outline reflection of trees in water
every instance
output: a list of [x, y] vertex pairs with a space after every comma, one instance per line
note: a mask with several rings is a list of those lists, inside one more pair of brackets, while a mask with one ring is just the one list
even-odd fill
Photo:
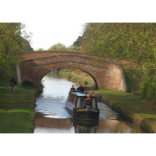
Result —
[[79, 123], [80, 124], [74, 124], [75, 132], [76, 133], [143, 133], [143, 130], [139, 129], [141, 128], [135, 124], [128, 121], [124, 122], [116, 119], [101, 119], [103, 120], [99, 120], [99, 124], [98, 125], [86, 126], [83, 124], [83, 125]]
[[111, 120], [107, 119], [109, 120], [105, 119], [107, 120], [100, 120], [99, 123], [99, 128], [97, 129], [97, 133], [139, 133], [143, 132], [140, 128], [140, 127], [132, 123], [131, 124], [130, 127], [127, 123], [131, 123], [129, 121], [126, 121], [126, 123], [125, 122], [117, 120]]

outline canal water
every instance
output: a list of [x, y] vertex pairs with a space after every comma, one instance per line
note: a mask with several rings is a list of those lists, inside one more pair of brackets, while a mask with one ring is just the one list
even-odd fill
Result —
[[63, 78], [59, 77], [59, 75], [54, 75], [50, 73], [48, 75], [43, 78], [42, 82], [44, 86], [43, 93], [37, 98], [35, 112], [35, 118], [34, 125], [35, 123], [34, 133], [144, 133], [144, 131], [140, 129], [137, 125], [122, 118], [119, 114], [115, 112], [106, 105], [104, 103], [98, 102], [98, 106], [100, 110], [99, 122], [96, 124], [88, 126], [82, 123], [75, 123], [72, 121], [72, 117], [68, 112], [65, 107], [65, 103], [66, 103], [69, 91], [73, 83], [78, 88], [77, 84], [71, 82]]

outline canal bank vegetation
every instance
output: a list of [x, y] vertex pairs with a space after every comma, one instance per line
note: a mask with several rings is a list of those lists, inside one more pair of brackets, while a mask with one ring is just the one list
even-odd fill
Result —
[[103, 102], [109, 106], [114, 110], [122, 115], [129, 120], [139, 125], [140, 127], [148, 132], [152, 132], [155, 133], [156, 131], [156, 114], [155, 116], [156, 108], [156, 104], [154, 101], [150, 101], [140, 97], [140, 96], [130, 93], [125, 93], [122, 91], [118, 91], [106, 89], [97, 89], [99, 90], [90, 91], [86, 91], [93, 95], [97, 96], [98, 100], [99, 101]]
[[11, 92], [11, 87], [0, 87], [0, 133], [32, 133], [34, 128], [34, 127], [33, 123], [35, 111], [34, 113], [35, 105], [35, 96], [34, 96], [36, 92], [35, 89], [25, 89], [17, 87], [16, 86], [15, 92]]
[[1, 75], [0, 80], [1, 84], [0, 82], [0, 133], [33, 133], [34, 127], [35, 107], [36, 96], [42, 92], [42, 89], [34, 86], [27, 83], [27, 85], [23, 84], [23, 88], [17, 87], [15, 88], [15, 92], [13, 92], [11, 91], [10, 80], [9, 78], [4, 76], [5, 75]]
[[10, 81], [12, 77], [15, 77], [17, 80], [16, 67], [19, 62], [19, 52], [28, 51], [33, 51], [32, 47], [30, 45], [30, 35], [26, 33], [25, 29], [25, 25], [22, 23], [0, 23], [0, 78], [0, 133], [29, 133], [33, 132], [33, 122], [34, 116], [35, 100], [36, 88], [32, 89], [32, 88], [27, 89], [16, 87], [15, 92], [11, 92]]
[[83, 83], [81, 84], [85, 87], [84, 88], [92, 87], [94, 85], [94, 81], [93, 80], [88, 74], [83, 71], [79, 69], [69, 68], [62, 68], [59, 73], [60, 75], [61, 76], [72, 82], [79, 83]]

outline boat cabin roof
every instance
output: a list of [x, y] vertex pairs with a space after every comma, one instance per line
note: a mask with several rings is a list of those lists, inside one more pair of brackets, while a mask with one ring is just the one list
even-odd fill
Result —
[[[76, 96], [82, 97], [86, 97], [88, 93], [80, 92], [72, 92], [70, 93]], [[96, 97], [91, 95], [90, 95], [90, 97]]]

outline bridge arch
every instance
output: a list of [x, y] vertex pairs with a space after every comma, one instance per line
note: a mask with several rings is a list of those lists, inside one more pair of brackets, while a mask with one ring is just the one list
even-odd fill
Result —
[[97, 84], [99, 88], [106, 88], [110, 89], [127, 91], [127, 89], [125, 81], [123, 69], [119, 66], [102, 60], [98, 61], [95, 60], [95, 56], [89, 55], [83, 53], [67, 52], [61, 52], [43, 51], [41, 52], [28, 52], [22, 53], [20, 54], [21, 60], [21, 73], [22, 81], [27, 80], [28, 80], [38, 86], [40, 86], [40, 83], [42, 79], [45, 75], [51, 71], [59, 68], [70, 67], [83, 70], [84, 71], [90, 75]]
[[[91, 76], [94, 82], [94, 85], [89, 89], [98, 89], [98, 85], [97, 81], [92, 74], [91, 75], [88, 71], [84, 70], [84, 67], [83, 69], [75, 66], [73, 66], [72, 67], [76, 69], [80, 69], [86, 73]], [[53, 70], [55, 70], [59, 68], [57, 67], [62, 68], [70, 68], [71, 66], [71, 65], [66, 64], [68, 65], [66, 65], [62, 64], [64, 65], [60, 65], [61, 63], [59, 65], [59, 62], [56, 66], [55, 64], [55, 69], [53, 68], [49, 68], [49, 71], [46, 71], [42, 76], [41, 81], [43, 78], [43, 77]], [[46, 73], [46, 74], [45, 75], [45, 73]]]

